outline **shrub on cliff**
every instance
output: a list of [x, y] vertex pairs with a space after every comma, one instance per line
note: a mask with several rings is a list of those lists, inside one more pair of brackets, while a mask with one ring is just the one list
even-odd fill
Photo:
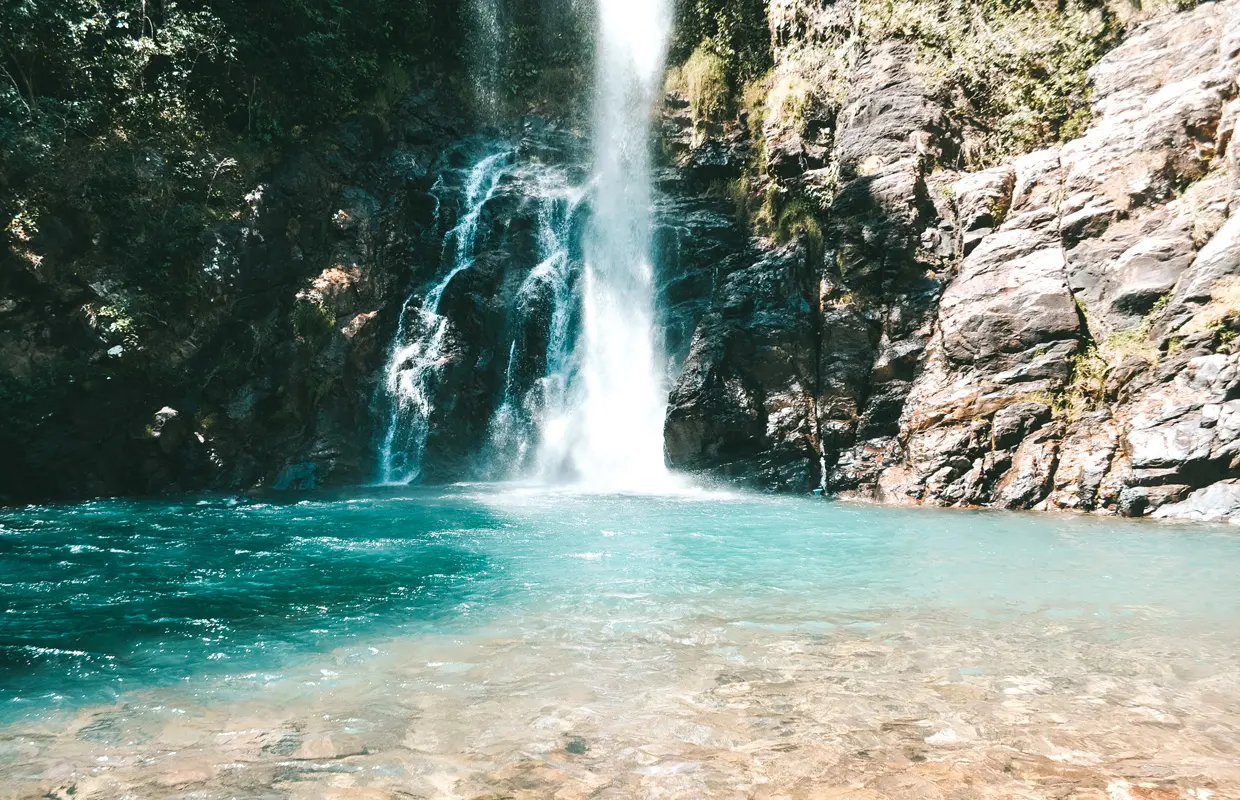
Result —
[[724, 60], [703, 46], [699, 46], [682, 66], [669, 69], [666, 84], [667, 90], [683, 94], [688, 100], [692, 120], [695, 127], [722, 119], [731, 104]]
[[743, 85], [766, 72], [772, 64], [770, 33], [767, 21], [767, 3], [763, 0], [675, 0], [675, 23], [669, 50], [669, 64], [683, 64], [699, 49], [719, 58], [724, 78], [731, 92], [739, 92]]
[[992, 165], [1010, 156], [1080, 135], [1090, 120], [1088, 69], [1118, 41], [1123, 22], [1106, 4], [1095, 0], [1064, 0], [1058, 4], [1025, 0], [866, 0], [862, 3], [861, 34], [866, 42], [899, 37], [915, 45], [922, 77], [933, 84], [966, 134], [963, 151], [967, 167], [976, 168]]

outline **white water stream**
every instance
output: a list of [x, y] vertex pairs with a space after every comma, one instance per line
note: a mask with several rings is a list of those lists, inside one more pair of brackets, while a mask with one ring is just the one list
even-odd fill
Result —
[[[444, 240], [456, 249], [449, 270], [418, 307], [414, 295], [406, 302], [384, 380], [391, 413], [379, 453], [381, 482], [406, 483], [418, 479], [434, 413], [435, 393], [453, 323], [439, 312], [439, 302], [452, 279], [475, 262], [478, 217], [508, 175], [538, 207], [538, 259], [518, 291], [513, 313], [527, 315], [537, 295], [550, 298], [545, 353], [525, 354], [515, 338], [502, 344], [505, 367], [502, 394], [490, 423], [487, 475], [576, 485], [606, 490], [661, 490], [671, 482], [663, 455], [663, 422], [666, 405], [665, 357], [656, 323], [651, 234], [651, 120], [662, 82], [665, 50], [670, 27], [668, 0], [599, 0], [599, 24], [592, 142], [593, 174], [587, 187], [572, 188], [561, 170], [523, 161], [510, 150], [495, 151], [475, 163], [466, 178], [460, 221]], [[518, 391], [520, 361], [545, 363], [542, 377]], [[585, 203], [589, 211], [579, 253], [572, 246], [574, 222]]]
[[420, 306], [415, 306], [415, 295], [410, 295], [403, 306], [394, 343], [385, 372], [385, 387], [391, 406], [386, 432], [379, 449], [380, 483], [409, 483], [420, 476], [422, 458], [428, 435], [435, 386], [448, 332], [448, 319], [439, 314], [439, 305], [450, 281], [474, 263], [478, 220], [486, 201], [494, 194], [511, 153], [502, 151], [482, 158], [471, 170], [466, 183], [464, 213], [457, 224], [445, 237], [445, 247], [456, 247], [449, 271], [426, 295]]
[[611, 490], [660, 488], [669, 480], [663, 456], [663, 422], [667, 394], [663, 379], [661, 338], [655, 326], [651, 228], [651, 186], [650, 133], [653, 108], [661, 86], [670, 15], [667, 0], [600, 0], [593, 142], [595, 165], [594, 210], [585, 240], [585, 268], [583, 278], [582, 395], [575, 422], [576, 431], [568, 443], [568, 463], [579, 482]]

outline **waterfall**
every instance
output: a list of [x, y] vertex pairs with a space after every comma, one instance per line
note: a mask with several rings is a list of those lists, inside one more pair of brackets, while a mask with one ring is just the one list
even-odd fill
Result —
[[439, 305], [448, 286], [457, 275], [472, 266], [475, 257], [478, 220], [483, 208], [498, 186], [510, 154], [507, 150], [485, 156], [472, 167], [466, 180], [461, 217], [455, 227], [445, 235], [444, 248], [453, 248], [450, 270], [426, 294], [420, 305], [415, 305], [416, 292], [407, 298], [401, 312], [393, 345], [385, 371], [384, 388], [390, 408], [387, 428], [379, 450], [380, 482], [406, 484], [419, 476], [429, 429], [436, 381], [448, 335], [448, 320], [439, 314]]
[[593, 140], [595, 168], [592, 217], [586, 234], [582, 300], [583, 321], [581, 361], [582, 393], [571, 465], [583, 482], [603, 488], [636, 489], [661, 487], [667, 479], [663, 453], [663, 424], [666, 402], [661, 346], [655, 320], [651, 234], [651, 180], [650, 135], [654, 104], [661, 91], [664, 55], [670, 27], [669, 0], [600, 0]]
[[[542, 376], [520, 397], [515, 390], [512, 367], [517, 354], [515, 340], [510, 352], [503, 401], [491, 423], [491, 458], [499, 461], [498, 476], [551, 478], [554, 472], [545, 466], [548, 459], [557, 464], [563, 459], [559, 456], [549, 459], [547, 453], [565, 453], [563, 430], [572, 407], [572, 390], [576, 374], [574, 317], [579, 316], [580, 298], [576, 291], [579, 264], [574, 262], [570, 251], [574, 220], [580, 209], [584, 193], [568, 184], [566, 177], [557, 170], [533, 170], [531, 182], [538, 195], [538, 262], [525, 278], [516, 294], [517, 311], [526, 313], [541, 300], [551, 299], [546, 322], [546, 344], [541, 356], [545, 366]], [[532, 465], [528, 459], [537, 445], [537, 459]]]
[[492, 124], [500, 117], [501, 106], [500, 91], [503, 80], [502, 71], [507, 43], [503, 13], [502, 0], [468, 0], [468, 11], [471, 24], [469, 47], [469, 54], [475, 107], [482, 118]]
[[[391, 412], [379, 452], [381, 481], [406, 484], [420, 475], [444, 363], [459, 355], [480, 364], [503, 364], [502, 385], [495, 367], [481, 367], [476, 379], [497, 384], [485, 440], [477, 443], [475, 472], [493, 478], [532, 478], [548, 483], [570, 483], [603, 490], [661, 490], [670, 482], [663, 455], [666, 359], [656, 321], [652, 235], [651, 121], [661, 89], [664, 53], [670, 25], [669, 0], [600, 0], [592, 147], [593, 173], [586, 185], [574, 185], [573, 171], [557, 161], [576, 151], [538, 140], [541, 134], [497, 147], [473, 165], [465, 182], [461, 221], [444, 236], [445, 274], [417, 305], [415, 289], [402, 310], [383, 385]], [[522, 277], [516, 289], [494, 288], [505, 310], [479, 326], [489, 332], [467, 355], [451, 344], [454, 326], [438, 305], [452, 279], [475, 263], [478, 215], [502, 183], [507, 200], [520, 196], [521, 206], [504, 205], [511, 214], [537, 209], [535, 248], [502, 251], [526, 235], [511, 230], [492, 243], [504, 253], [501, 270]]]

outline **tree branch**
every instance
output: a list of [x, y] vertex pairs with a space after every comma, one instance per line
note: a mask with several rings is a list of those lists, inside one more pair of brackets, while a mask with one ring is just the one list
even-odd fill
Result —
[[24, 96], [23, 98], [21, 87], [6, 67], [0, 63], [0, 69], [9, 80], [16, 91], [18, 98], [22, 103], [26, 109], [28, 115], [34, 116], [33, 108]]

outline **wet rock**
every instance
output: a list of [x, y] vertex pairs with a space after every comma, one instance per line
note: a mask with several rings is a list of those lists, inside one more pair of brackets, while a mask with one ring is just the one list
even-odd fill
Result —
[[991, 431], [993, 447], [998, 450], [1016, 446], [1028, 436], [1051, 419], [1051, 408], [1045, 404], [1033, 402], [1021, 402], [1007, 406], [996, 412], [993, 418]]
[[932, 99], [926, 85], [908, 69], [915, 59], [908, 46], [897, 41], [885, 41], [863, 54], [853, 77], [853, 85], [839, 115], [834, 156], [845, 178], [879, 174], [901, 161], [928, 156], [942, 163], [950, 144], [947, 121], [941, 106]]
[[969, 255], [984, 238], [1002, 223], [1010, 207], [1016, 179], [1016, 172], [1009, 164], [977, 173], [966, 174], [951, 186], [957, 229], [960, 235], [960, 253], [965, 256]]
[[1160, 486], [1126, 486], [1120, 490], [1116, 509], [1120, 515], [1131, 517], [1140, 517], [1152, 513], [1157, 514], [1157, 510], [1169, 503], [1175, 503], [1185, 497], [1191, 490], [1190, 486], [1172, 484]]
[[1118, 426], [1108, 412], [1100, 412], [1086, 415], [1070, 428], [1061, 445], [1059, 463], [1054, 475], [1053, 490], [1047, 500], [1047, 506], [1063, 509], [1092, 510], [1095, 506], [1103, 480], [1110, 470], [1119, 442]]
[[878, 499], [877, 483], [884, 471], [901, 463], [904, 454], [897, 439], [892, 435], [884, 438], [869, 437], [863, 442], [841, 451], [837, 456], [836, 462], [828, 471], [824, 481], [827, 491], [853, 493], [871, 499]]
[[1054, 233], [1054, 216], [1038, 220], [1037, 227], [1003, 229], [988, 237], [962, 262], [959, 275], [944, 293], [939, 312], [944, 353], [951, 362], [966, 364], [992, 361], [1008, 354], [1023, 353], [1040, 344], [1050, 341], [1076, 338], [1079, 330], [1077, 311], [1065, 280], [1063, 255]]
[[1192, 358], [1175, 378], [1137, 397], [1125, 412], [1128, 428], [1124, 436], [1125, 448], [1135, 483], [1145, 485], [1182, 483], [1193, 485], [1223, 477], [1240, 452], [1240, 400], [1229, 399], [1240, 384], [1240, 356], [1216, 354]]
[[[851, 442], [851, 435], [857, 423], [875, 358], [877, 326], [870, 322], [854, 304], [838, 304], [824, 303], [820, 317], [817, 412], [819, 429], [823, 432], [823, 446], [831, 450]], [[833, 437], [828, 431], [838, 432]]]
[[1216, 153], [1215, 134], [1228, 101], [1235, 93], [1237, 63], [1232, 41], [1239, 21], [1233, 5], [1204, 5], [1192, 11], [1147, 23], [1090, 70], [1095, 92], [1095, 122], [1084, 136], [1063, 146], [1065, 198], [1065, 235], [1072, 286], [1083, 296], [1098, 323], [1107, 331], [1133, 328], [1158, 299], [1172, 289], [1195, 254], [1193, 212], [1177, 213], [1173, 204], [1164, 209], [1158, 206], [1172, 199], [1177, 188], [1206, 177]]
[[1240, 480], [1232, 479], [1217, 482], [1211, 485], [1194, 491], [1184, 500], [1163, 505], [1153, 513], [1153, 517], [1163, 519], [1178, 519], [1198, 521], [1240, 521]]
[[677, 469], [705, 472], [766, 487], [807, 491], [816, 482], [815, 433], [812, 392], [815, 371], [812, 311], [802, 292], [805, 251], [796, 247], [763, 255], [757, 263], [737, 269], [721, 279], [708, 311], [697, 325], [690, 350], [669, 399], [665, 428], [665, 450], [669, 464]]
[[828, 212], [829, 262], [834, 264], [841, 277], [852, 286], [883, 286], [907, 277], [920, 241], [920, 233], [926, 225], [924, 202], [925, 186], [919, 167], [911, 161], [893, 166], [887, 174], [859, 176], [841, 189]]
[[349, 734], [331, 733], [322, 735], [307, 737], [291, 757], [298, 760], [331, 760], [364, 754], [367, 750], [359, 737]]
[[740, 174], [748, 154], [746, 143], [735, 135], [726, 140], [708, 139], [700, 145], [691, 149], [682, 163], [683, 172], [691, 182], [706, 186], [713, 182], [730, 180]]
[[310, 491], [319, 487], [319, 472], [317, 464], [309, 462], [290, 465], [282, 470], [274, 483], [272, 488], [278, 491]]
[[1168, 317], [1171, 321], [1166, 327], [1166, 335], [1171, 336], [1183, 331], [1224, 286], [1226, 281], [1240, 275], [1240, 214], [1233, 214], [1222, 227], [1198, 253], [1192, 263], [1179, 278], [1172, 293]]
[[171, 454], [183, 444], [187, 436], [192, 435], [187, 423], [176, 409], [165, 406], [154, 414], [150, 427], [152, 437], [158, 440], [160, 450], [166, 454]]
[[1052, 480], [1057, 468], [1060, 449], [1059, 429], [1041, 429], [1036, 436], [1032, 436], [1023, 440], [1012, 457], [1012, 466], [998, 482], [995, 488], [993, 504], [1000, 507], [1018, 509], [1032, 508], [1046, 497], [1051, 488]]

